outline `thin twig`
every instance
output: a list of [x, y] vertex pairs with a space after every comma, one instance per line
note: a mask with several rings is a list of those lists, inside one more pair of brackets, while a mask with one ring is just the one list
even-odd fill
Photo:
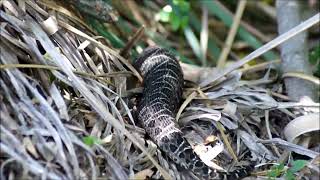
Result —
[[[269, 139], [272, 139], [272, 136], [270, 128], [269, 117], [269, 110], [266, 110], [265, 113], [265, 121], [268, 137], [269, 135]], [[278, 155], [279, 158], [281, 155], [279, 151], [275, 145], [273, 143], [271, 146], [276, 154]]]
[[305, 74], [300, 72], [286, 72], [288, 73], [284, 73], [282, 76], [282, 78], [291, 77], [299, 78], [302, 79], [307, 80], [315, 84], [320, 85], [320, 79], [314, 76]]
[[232, 46], [232, 44], [236, 35], [241, 19], [243, 13], [247, 2], [247, 0], [241, 0], [238, 5], [236, 12], [236, 14], [233, 20], [233, 24], [232, 25], [225, 43], [224, 47], [220, 56], [218, 60], [217, 67], [223, 67], [225, 63], [227, 57], [229, 53]]
[[[53, 66], [46, 65], [34, 64], [6, 64], [4, 65], [0, 65], [0, 69], [20, 68], [26, 68], [43, 69], [51, 70], [64, 71], [61, 68]], [[89, 77], [96, 79], [101, 80], [110, 85], [114, 86], [114, 84], [109, 81], [105, 79], [100, 77], [101, 76], [108, 76], [109, 73], [97, 75], [89, 74], [85, 72], [75, 71], [73, 69], [73, 73], [77, 74], [82, 76]], [[115, 73], [111, 73], [112, 76]], [[120, 74], [119, 72], [118, 75]]]
[[120, 55], [125, 58], [128, 58], [129, 53], [131, 49], [135, 44], [137, 41], [141, 39], [141, 38], [144, 34], [144, 32], [145, 26], [141, 26], [129, 40], [126, 44], [122, 49], [119, 54]]
[[243, 73], [253, 72], [265, 69], [269, 67], [271, 67], [269, 66], [274, 64], [275, 65], [281, 64], [279, 63], [282, 61], [278, 60], [272, 60], [274, 61], [270, 61], [262, 63], [247, 67], [241, 68], [238, 70], [241, 71]]
[[282, 34], [273, 40], [267, 43], [253, 52], [248, 55], [239, 61], [225, 68], [223, 71], [213, 78], [209, 78], [211, 79], [200, 84], [201, 85], [199, 86], [203, 88], [203, 90], [211, 88], [211, 86], [207, 86], [210, 84], [226, 75], [231, 72], [247, 63], [256, 58], [275, 47], [291, 38], [304, 31], [312, 26], [313, 26], [320, 22], [320, 13], [318, 13], [307, 20], [296, 26], [285, 33]]
[[206, 66], [206, 58], [208, 42], [208, 10], [203, 4], [202, 9], [202, 26], [200, 36], [200, 44], [201, 48], [202, 64], [204, 66]]

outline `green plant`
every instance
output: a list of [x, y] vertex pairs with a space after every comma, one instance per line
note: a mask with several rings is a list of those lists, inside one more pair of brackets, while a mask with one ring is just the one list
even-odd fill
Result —
[[176, 31], [180, 29], [184, 29], [187, 26], [189, 18], [190, 3], [188, 1], [184, 0], [171, 0], [168, 5], [164, 6], [162, 9], [156, 16], [157, 19], [162, 22], [168, 22], [170, 23], [173, 30]]
[[273, 179], [279, 176], [283, 173], [284, 169], [284, 165], [282, 162], [281, 164], [272, 166], [270, 171], [269, 171], [267, 175], [268, 175], [268, 179]]
[[283, 163], [276, 165], [272, 166], [270, 172], [269, 170], [268, 175], [267, 173], [268, 179], [275, 179], [275, 178], [280, 176], [284, 176], [286, 180], [294, 180], [296, 179], [294, 173], [298, 172], [299, 171], [303, 168], [304, 168], [307, 163], [307, 161], [303, 160], [295, 160], [291, 162], [290, 162], [286, 168], [285, 167]]
[[87, 145], [91, 147], [95, 144], [101, 144], [102, 142], [102, 140], [96, 137], [92, 136], [86, 136], [84, 137], [83, 137], [82, 141]]

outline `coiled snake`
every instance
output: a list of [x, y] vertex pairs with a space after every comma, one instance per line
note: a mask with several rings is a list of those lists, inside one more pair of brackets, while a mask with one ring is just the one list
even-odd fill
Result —
[[144, 87], [143, 94], [137, 109], [139, 122], [142, 124], [147, 133], [163, 152], [175, 162], [184, 168], [190, 170], [198, 177], [202, 179], [238, 179], [247, 175], [250, 168], [246, 168], [234, 171], [230, 173], [216, 171], [211, 169], [206, 165], [202, 161], [192, 150], [191, 146], [183, 136], [182, 132], [177, 128], [174, 122], [176, 112], [179, 107], [182, 95], [183, 87], [183, 74], [180, 65], [173, 55], [167, 50], [157, 47], [148, 47], [136, 60], [134, 66], [140, 73], [144, 79], [143, 83]]

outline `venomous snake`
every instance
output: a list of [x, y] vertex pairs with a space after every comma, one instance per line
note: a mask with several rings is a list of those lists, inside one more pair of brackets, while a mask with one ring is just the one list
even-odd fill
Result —
[[201, 179], [238, 179], [247, 175], [251, 168], [252, 167], [248, 167], [228, 173], [226, 172], [219, 172], [208, 167], [194, 152], [191, 146], [183, 136], [182, 132], [176, 126], [174, 122], [176, 112], [179, 107], [182, 95], [184, 80], [182, 70], [178, 62], [172, 54], [167, 50], [157, 47], [149, 47], [142, 52], [134, 63], [135, 68], [138, 70], [143, 77], [143, 84], [144, 88], [142, 97], [138, 105], [137, 112], [137, 116], [138, 120], [142, 125], [146, 132], [165, 154], [177, 164], [184, 168], [192, 171], [195, 175]]

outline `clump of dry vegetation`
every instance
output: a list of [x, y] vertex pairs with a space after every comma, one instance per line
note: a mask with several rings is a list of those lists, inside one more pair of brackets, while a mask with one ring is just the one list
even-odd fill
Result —
[[[34, 178], [55, 179], [122, 179], [169, 178], [183, 179], [193, 177], [190, 171], [186, 173], [169, 160], [146, 135], [144, 130], [135, 122], [134, 109], [140, 94], [142, 78], [131, 64], [134, 58], [145, 46], [158, 45], [171, 49], [181, 60], [186, 82], [183, 103], [177, 115], [177, 122], [183, 131], [186, 137], [200, 154], [202, 150], [217, 144], [222, 152], [212, 161], [225, 169], [252, 164], [257, 166], [253, 176], [273, 177], [274, 172], [278, 176], [289, 173], [292, 165], [300, 170], [291, 172], [298, 177], [311, 177], [319, 175], [319, 104], [309, 99], [298, 102], [291, 101], [285, 93], [283, 84], [279, 76], [277, 55], [275, 51], [265, 54], [264, 58], [273, 60], [265, 62], [258, 58], [253, 65], [245, 64], [256, 57], [250, 57], [225, 68], [225, 60], [217, 61], [215, 46], [220, 46], [224, 43], [209, 31], [207, 27], [222, 25], [215, 20], [208, 19], [208, 9], [216, 7], [211, 4], [192, 4], [193, 8], [189, 17], [190, 26], [182, 24], [163, 24], [153, 18], [158, 15], [165, 3], [158, 1], [114, 1], [102, 12], [97, 5], [87, 17], [88, 11], [81, 15], [81, 8], [89, 8], [75, 5], [72, 0], [68, 2], [40, 1], [13, 1], [5, 0], [1, 2], [1, 16], [0, 103], [1, 122], [0, 161], [0, 179], [30, 179]], [[249, 51], [253, 46], [250, 41], [243, 40], [234, 45], [232, 50], [225, 50], [236, 60], [240, 51]], [[266, 42], [272, 40], [247, 23], [246, 25], [254, 35]], [[194, 32], [201, 32], [208, 35], [201, 36], [201, 45], [194, 40]], [[317, 84], [319, 79], [306, 77], [305, 79]], [[201, 155], [213, 159], [210, 151]], [[219, 33], [223, 33], [226, 27], [222, 26]], [[219, 63], [219, 68], [209, 67]], [[194, 64], [208, 67], [198, 67]], [[219, 146], [223, 141], [224, 147]]]

